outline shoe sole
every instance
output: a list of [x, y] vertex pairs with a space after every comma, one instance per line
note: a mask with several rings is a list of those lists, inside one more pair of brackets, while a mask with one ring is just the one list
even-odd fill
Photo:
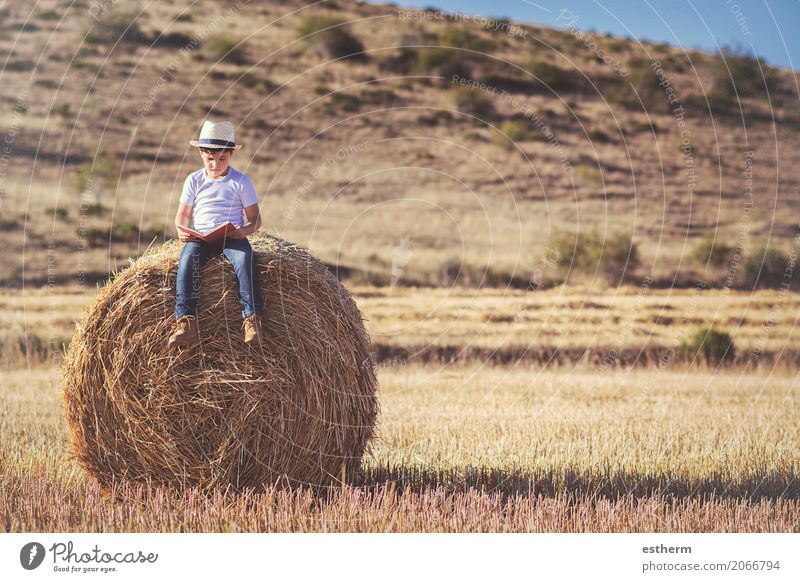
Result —
[[198, 342], [188, 343], [181, 343], [178, 341], [174, 341], [172, 342], [168, 342], [168, 347], [171, 348], [179, 348], [177, 347], [184, 348], [191, 347], [199, 344], [199, 340]]

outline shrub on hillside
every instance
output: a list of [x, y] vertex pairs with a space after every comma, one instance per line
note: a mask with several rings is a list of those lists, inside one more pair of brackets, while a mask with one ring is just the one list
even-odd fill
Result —
[[124, 222], [115, 228], [112, 235], [114, 240], [131, 242], [137, 240], [141, 234], [137, 224], [132, 222]]
[[188, 35], [180, 32], [171, 32], [167, 33], [157, 34], [153, 41], [154, 46], [165, 48], [182, 48], [191, 46], [194, 40], [194, 37]]
[[446, 126], [453, 121], [453, 114], [446, 110], [437, 109], [422, 115], [417, 118], [417, 122], [421, 125], [430, 126], [444, 125]]
[[414, 72], [422, 75], [441, 76], [450, 79], [455, 75], [466, 78], [471, 78], [473, 74], [473, 66], [468, 54], [455, 48], [445, 47], [424, 47], [417, 49], [414, 63], [412, 68]]
[[744, 284], [747, 289], [770, 288], [777, 288], [783, 284], [787, 284], [791, 286], [795, 279], [792, 272], [788, 271], [789, 258], [784, 254], [776, 249], [766, 248], [766, 247], [747, 257], [743, 269]]
[[529, 124], [522, 120], [513, 120], [509, 119], [504, 121], [499, 125], [500, 132], [493, 133], [494, 141], [499, 145], [513, 147], [514, 142], [529, 140], [530, 129]]
[[481, 53], [488, 53], [496, 49], [496, 43], [491, 39], [485, 38], [463, 27], [452, 27], [439, 37], [439, 44], [446, 46], [460, 48]]
[[595, 130], [590, 130], [587, 134], [588, 139], [592, 142], [597, 143], [610, 143], [612, 140], [608, 134], [603, 131], [599, 129], [593, 129]]
[[680, 350], [686, 358], [693, 359], [699, 358], [709, 365], [716, 366], [732, 360], [735, 356], [735, 348], [732, 337], [728, 333], [710, 328], [704, 327], [699, 329], [688, 338], [681, 343]]
[[61, 14], [58, 11], [51, 9], [47, 10], [43, 10], [36, 13], [33, 16], [34, 19], [47, 20], [58, 20], [61, 18]]
[[458, 111], [484, 119], [494, 116], [495, 112], [493, 103], [489, 97], [478, 90], [472, 90], [466, 87], [461, 86], [457, 86], [452, 89], [452, 97], [454, 106]]
[[332, 93], [322, 102], [322, 107], [325, 112], [332, 114], [336, 114], [344, 112], [352, 112], [357, 110], [359, 105], [359, 100], [354, 96], [344, 93]]
[[381, 72], [390, 73], [394, 73], [402, 75], [406, 75], [412, 72], [417, 62], [417, 49], [403, 47], [395, 51], [380, 53], [376, 58], [376, 64]]
[[532, 73], [538, 82], [542, 85], [556, 92], [566, 92], [575, 91], [581, 88], [585, 79], [579, 71], [563, 69], [550, 62], [543, 59], [537, 55], [533, 55], [522, 67]]
[[665, 88], [660, 85], [661, 81], [648, 60], [638, 59], [632, 62], [629, 67], [629, 74], [625, 77], [614, 76], [602, 78], [598, 82], [602, 95], [607, 101], [621, 105], [629, 109], [643, 109], [653, 112], [667, 112], [669, 105], [668, 96], [665, 92]]
[[555, 250], [558, 257], [558, 265], [569, 270], [593, 276], [597, 271], [604, 276], [610, 283], [617, 284], [622, 283], [628, 273], [638, 267], [640, 260], [638, 252], [638, 246], [627, 233], [621, 231], [606, 237], [596, 230], [585, 233], [574, 234], [562, 232], [555, 235], [549, 246]]
[[640, 260], [638, 249], [638, 245], [633, 241], [631, 236], [624, 232], [618, 232], [605, 239], [605, 244], [601, 249], [602, 256], [600, 261], [603, 272], [612, 283], [622, 283], [628, 273], [639, 266]]
[[0, 218], [0, 231], [9, 231], [18, 229], [20, 225], [18, 220], [14, 218], [7, 219], [5, 218]]
[[708, 234], [703, 237], [692, 249], [690, 253], [692, 259], [702, 265], [710, 264], [716, 267], [720, 267], [726, 264], [730, 259], [731, 255], [735, 249], [721, 241], [718, 237]]
[[143, 17], [135, 10], [126, 11], [108, 10], [96, 21], [91, 19], [91, 24], [84, 35], [84, 40], [90, 44], [113, 44], [117, 43], [138, 44], [148, 44], [151, 40], [141, 29], [137, 20]]
[[90, 154], [93, 161], [81, 165], [74, 179], [74, 186], [76, 190], [82, 197], [93, 196], [95, 201], [95, 205], [99, 206], [104, 190], [113, 184], [119, 179], [121, 171], [115, 155], [107, 149], [101, 153], [95, 148]]
[[299, 38], [303, 38], [306, 43], [316, 51], [332, 59], [348, 57], [355, 59], [366, 59], [363, 43], [345, 28], [345, 21], [337, 18], [321, 15], [309, 15], [302, 20], [296, 30]]
[[55, 220], [66, 221], [68, 217], [68, 213], [66, 209], [61, 207], [49, 207], [45, 210], [45, 214]]
[[741, 97], [747, 97], [759, 95], [766, 95], [767, 91], [773, 92], [777, 87], [778, 79], [774, 69], [767, 65], [764, 60], [753, 55], [742, 48], [724, 47], [713, 61], [711, 66], [712, 82], [712, 91], [719, 96], [715, 99], [735, 99], [737, 95]]
[[240, 39], [229, 34], [219, 34], [211, 36], [203, 42], [204, 51], [208, 56], [218, 61], [222, 61], [237, 65], [245, 65], [248, 61], [245, 46]]

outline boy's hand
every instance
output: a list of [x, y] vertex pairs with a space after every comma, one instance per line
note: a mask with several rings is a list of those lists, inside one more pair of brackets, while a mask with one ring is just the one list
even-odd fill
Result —
[[181, 232], [183, 231], [178, 230], [178, 239], [183, 242], [187, 242], [191, 240], [192, 240], [193, 237], [187, 233]]
[[227, 233], [226, 236], [233, 239], [244, 239], [247, 235], [245, 228], [241, 227], [237, 227], [236, 230], [233, 230]]

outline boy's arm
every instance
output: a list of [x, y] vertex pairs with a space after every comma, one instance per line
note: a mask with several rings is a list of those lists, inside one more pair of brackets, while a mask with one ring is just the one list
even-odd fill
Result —
[[[175, 223], [176, 227], [180, 225], [187, 228], [191, 228], [193, 207], [182, 203], [179, 203], [178, 209], [175, 218]], [[191, 240], [191, 236], [178, 230], [178, 239], [184, 242]]]
[[231, 238], [243, 238], [254, 233], [256, 231], [261, 227], [261, 213], [258, 209], [258, 203], [249, 206], [245, 206], [244, 213], [247, 218], [247, 220], [242, 227], [228, 233], [227, 236]]

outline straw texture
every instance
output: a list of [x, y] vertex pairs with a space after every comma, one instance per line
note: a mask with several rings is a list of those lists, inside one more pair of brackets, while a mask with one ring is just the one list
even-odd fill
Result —
[[74, 456], [85, 470], [106, 487], [121, 481], [149, 482], [179, 487], [258, 487], [267, 483], [328, 485], [355, 474], [372, 437], [378, 409], [374, 354], [361, 314], [351, 296], [328, 269], [306, 251], [279, 238], [257, 234], [248, 238], [256, 252], [259, 283], [265, 300], [263, 346], [249, 347], [243, 343], [242, 318], [235, 272], [221, 253], [204, 265], [197, 313], [202, 344], [176, 353], [166, 343], [173, 328], [177, 263], [182, 244], [175, 239], [144, 255], [102, 288], [83, 322], [77, 326], [64, 360], [63, 391]]

